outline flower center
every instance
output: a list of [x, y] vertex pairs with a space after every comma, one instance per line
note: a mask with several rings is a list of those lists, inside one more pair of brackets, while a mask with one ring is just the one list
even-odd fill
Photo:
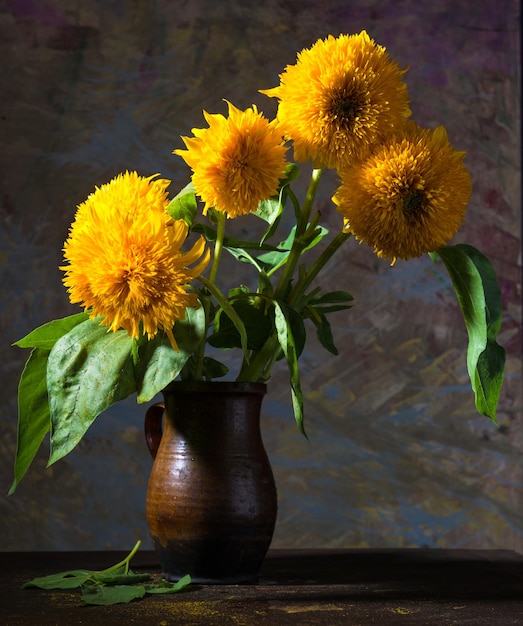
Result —
[[403, 196], [403, 204], [402, 208], [404, 213], [408, 216], [414, 217], [419, 214], [421, 208], [422, 208], [425, 196], [422, 190], [416, 189], [409, 189], [407, 193]]
[[334, 96], [331, 102], [330, 111], [331, 115], [343, 125], [348, 128], [352, 128], [353, 124], [361, 114], [364, 104], [364, 100], [362, 96], [352, 89], [346, 88], [334, 95]]

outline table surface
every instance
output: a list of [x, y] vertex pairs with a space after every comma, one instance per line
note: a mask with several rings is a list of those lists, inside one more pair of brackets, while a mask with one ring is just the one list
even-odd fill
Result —
[[[98, 570], [111, 566], [126, 556], [124, 552], [0, 552], [0, 625], [5, 626], [28, 625], [125, 625], [241, 626], [398, 624], [418, 626], [428, 624], [461, 626], [471, 624], [499, 625], [523, 624], [523, 555], [507, 550], [359, 549], [355, 550], [270, 550], [263, 566], [258, 584], [242, 585], [191, 585], [184, 591], [173, 595], [152, 596], [127, 604], [108, 606], [79, 606], [80, 590], [57, 590], [21, 589], [21, 585], [32, 578], [74, 569]], [[130, 563], [133, 572], [160, 573], [156, 557], [152, 551], [139, 551]]]

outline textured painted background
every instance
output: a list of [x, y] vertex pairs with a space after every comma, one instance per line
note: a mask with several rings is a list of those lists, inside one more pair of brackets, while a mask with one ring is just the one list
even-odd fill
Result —
[[[491, 258], [500, 276], [504, 297], [504, 321], [500, 340], [508, 351], [507, 378], [500, 405], [498, 427], [476, 414], [466, 378], [466, 334], [446, 275], [425, 258], [391, 267], [352, 241], [324, 277], [332, 288], [346, 287], [358, 299], [355, 308], [334, 318], [334, 331], [342, 355], [330, 358], [312, 338], [301, 360], [310, 442], [303, 440], [294, 427], [285, 372], [277, 370], [264, 405], [263, 432], [279, 486], [280, 512], [273, 546], [413, 546], [523, 549], [523, 441], [521, 335], [521, 279], [519, 3], [514, 0], [399, 0], [391, 3], [374, 0], [270, 0], [249, 3], [230, 0], [143, 1], [105, 0], [4, 0], [0, 5], [0, 271], [2, 294], [0, 315], [2, 391], [0, 414], [0, 549], [62, 549], [129, 548], [137, 538], [147, 539], [143, 498], [151, 463], [142, 435], [143, 408], [130, 399], [100, 417], [75, 453], [45, 471], [45, 449], [13, 497], [8, 498], [16, 436], [16, 384], [27, 353], [10, 345], [38, 324], [73, 312], [60, 282], [61, 247], [77, 205], [98, 185], [128, 167], [146, 175], [158, 172], [173, 179], [173, 191], [187, 182], [188, 170], [170, 151], [181, 146], [179, 136], [202, 124], [201, 109], [224, 113], [223, 97], [242, 108], [254, 102], [272, 117], [275, 103], [256, 92], [275, 85], [284, 65], [294, 62], [296, 52], [328, 34], [355, 33], [364, 28], [403, 66], [411, 65], [407, 75], [415, 120], [426, 126], [446, 125], [454, 147], [467, 151], [474, 182], [473, 200], [459, 238], [479, 247]], [[328, 222], [336, 228], [339, 222], [329, 201], [335, 181], [326, 179], [321, 200]], [[250, 227], [248, 220], [235, 226], [241, 231]]]

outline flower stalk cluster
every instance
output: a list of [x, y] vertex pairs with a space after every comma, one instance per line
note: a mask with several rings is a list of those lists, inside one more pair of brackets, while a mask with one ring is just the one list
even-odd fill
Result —
[[[469, 335], [467, 364], [478, 411], [494, 419], [504, 370], [504, 351], [495, 341], [501, 322], [501, 297], [495, 273], [487, 259], [471, 245], [448, 245], [462, 223], [471, 194], [471, 177], [463, 162], [465, 152], [454, 150], [443, 127], [425, 130], [412, 121], [405, 72], [365, 31], [354, 35], [331, 36], [298, 53], [296, 62], [281, 73], [279, 86], [261, 92], [277, 101], [277, 115], [270, 121], [254, 105], [242, 111], [227, 101], [227, 115], [203, 113], [208, 127], [192, 129], [192, 137], [181, 137], [186, 148], [173, 150], [191, 169], [191, 182], [170, 201], [167, 194], [169, 181], [128, 171], [99, 188], [79, 206], [65, 246], [64, 281], [72, 302], [80, 304], [85, 312], [43, 325], [16, 343], [33, 350], [20, 380], [19, 436], [13, 490], [26, 471], [46, 433], [51, 432], [51, 463], [73, 450], [95, 418], [110, 405], [136, 392], [138, 402], [147, 402], [175, 379], [211, 380], [232, 374], [221, 361], [208, 355], [208, 345], [221, 350], [240, 349], [241, 359], [235, 378], [240, 381], [267, 381], [278, 358], [286, 359], [294, 413], [299, 429], [305, 433], [298, 363], [311, 324], [325, 350], [338, 354], [329, 320], [331, 314], [352, 308], [353, 298], [347, 290], [324, 291], [318, 279], [324, 267], [351, 237], [370, 246], [377, 255], [393, 263], [426, 254], [440, 260], [451, 276]], [[324, 169], [334, 169], [340, 181], [332, 196], [332, 210], [340, 215], [338, 230], [330, 235], [314, 205]], [[263, 235], [254, 241], [239, 240], [227, 235], [228, 220], [253, 217], [266, 223]], [[292, 147], [296, 162], [312, 162], [311, 178], [302, 202], [292, 190], [300, 169], [286, 157]], [[246, 267], [246, 284], [232, 285], [221, 270], [225, 251]], [[289, 232], [283, 215], [295, 217]]]

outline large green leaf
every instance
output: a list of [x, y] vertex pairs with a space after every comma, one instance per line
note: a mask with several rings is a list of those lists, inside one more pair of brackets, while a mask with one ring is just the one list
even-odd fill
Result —
[[80, 323], [84, 322], [89, 317], [88, 313], [83, 312], [55, 320], [47, 323], [35, 329], [14, 344], [15, 345], [22, 348], [41, 348], [51, 350], [58, 339], [69, 332], [73, 328]]
[[47, 392], [46, 373], [49, 350], [35, 348], [31, 353], [27, 361], [21, 376], [18, 391], [18, 420], [17, 449], [14, 468], [14, 480], [10, 489], [9, 494], [13, 493], [32, 462], [44, 438], [50, 429], [50, 415]]
[[51, 420], [51, 448], [49, 464], [52, 464], [70, 452], [79, 442], [96, 417], [114, 403], [127, 397], [136, 390], [132, 352], [132, 340], [124, 330], [113, 332], [91, 320], [87, 320], [74, 328], [66, 335], [57, 341], [49, 355], [47, 370], [47, 382]]
[[275, 324], [279, 343], [286, 358], [289, 372], [291, 392], [294, 414], [296, 422], [301, 433], [306, 437], [306, 433], [304, 428], [303, 397], [300, 384], [298, 362], [298, 355], [292, 331], [288, 306], [281, 302], [275, 302]]
[[443, 261], [452, 281], [463, 315], [468, 334], [467, 368], [475, 396], [476, 406], [479, 412], [495, 421], [496, 411], [504, 375], [505, 351], [496, 341], [502, 319], [502, 305], [501, 294], [496, 274], [489, 260], [475, 248], [466, 244], [459, 244], [455, 246], [443, 246], [437, 252]]
[[138, 359], [135, 365], [135, 375], [138, 403], [148, 402], [168, 384], [173, 381], [180, 372], [191, 355], [195, 351], [205, 332], [205, 315], [203, 307], [196, 309], [191, 308], [186, 310], [186, 319], [176, 323], [173, 331], [179, 350], [174, 351], [165, 333], [159, 333], [151, 340], [141, 339], [138, 348]]

